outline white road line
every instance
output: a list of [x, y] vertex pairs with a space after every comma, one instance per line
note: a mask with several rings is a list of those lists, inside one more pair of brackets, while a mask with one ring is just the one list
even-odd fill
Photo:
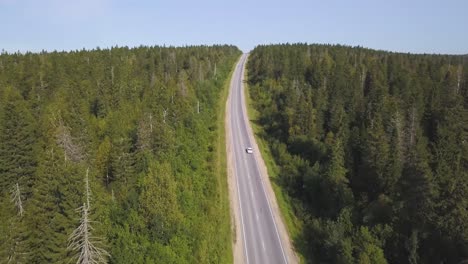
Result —
[[[246, 259], [246, 263], [249, 264], [248, 252], [246, 244], [246, 240], [244, 223], [242, 209], [242, 204], [240, 198], [240, 193], [238, 177], [236, 176], [237, 185], [238, 197], [239, 206], [241, 218], [241, 223], [243, 235], [243, 239], [244, 249], [246, 253], [245, 254]], [[235, 168], [235, 165], [234, 166]]]
[[[243, 241], [245, 253], [246, 263], [249, 264], [248, 250], [247, 249], [246, 242], [245, 229], [243, 216], [242, 209], [242, 205], [240, 197], [239, 180], [237, 175], [235, 175], [236, 179], [237, 186], [237, 190], [238, 194], [237, 193], [238, 198], [240, 213], [241, 223], [243, 235]], [[236, 163], [235, 159], [230, 161], [233, 162], [234, 166], [234, 173], [238, 172], [237, 171]], [[234, 150], [234, 146], [232, 140], [233, 142], [234, 137], [232, 133], [231, 134], [231, 142], [233, 152]], [[232, 95], [230, 92], [229, 99], [230, 107], [232, 107]], [[232, 77], [234, 77], [232, 81], [231, 80], [231, 84], [232, 86], [234, 79], [235, 81], [235, 76]], [[230, 116], [231, 121], [232, 120], [232, 116]], [[231, 124], [232, 126], [232, 121]]]
[[[254, 153], [254, 157], [257, 171], [260, 176], [261, 180], [262, 189], [268, 204], [269, 211], [273, 221], [276, 233], [277, 238], [280, 245], [283, 257], [285, 263], [288, 263], [287, 259], [285, 255], [283, 246], [281, 242], [275, 219], [273, 216], [271, 206], [267, 195], [264, 186], [262, 174], [260, 173], [258, 161], [256, 157], [256, 153]], [[245, 99], [243, 91], [244, 91], [243, 79], [244, 75], [244, 71], [245, 67], [242, 68], [241, 77], [241, 84], [240, 82], [241, 88], [241, 102], [245, 102]], [[246, 116], [245, 103], [241, 104], [242, 111], [242, 115], [244, 123], [247, 125], [245, 119]], [[250, 135], [247, 130], [249, 140], [250, 142]], [[245, 64], [245, 59], [244, 62]]]
[[[246, 193], [250, 189], [251, 201], [250, 205], [252, 206], [250, 215], [252, 218], [250, 223], [254, 225], [253, 229], [257, 232], [256, 237], [263, 241], [264, 239], [262, 233], [258, 227], [261, 226], [258, 220], [253, 216], [253, 212], [257, 213], [256, 203], [254, 202], [255, 196], [251, 187], [252, 177], [247, 163], [246, 154], [242, 155], [243, 151], [242, 147], [241, 147], [241, 151], [235, 153], [237, 154], [241, 153], [240, 157], [243, 158], [238, 159], [239, 163], [244, 165], [243, 167], [245, 171], [246, 175], [243, 180], [246, 185]], [[235, 124], [238, 132], [237, 136], [240, 143], [240, 146], [245, 146], [244, 140], [249, 140], [245, 138], [242, 133], [243, 131], [241, 124], [245, 126], [245, 122], [241, 122], [242, 115], [243, 114], [238, 115], [239, 111], [235, 111], [237, 118], [233, 118]], [[237, 103], [233, 106], [236, 110], [240, 110], [242, 114], [242, 105], [241, 102], [239, 104], [239, 100], [236, 100]], [[259, 254], [259, 260], [262, 256], [259, 251], [254, 250], [255, 255]], [[237, 82], [240, 84], [240, 74]], [[241, 99], [239, 94], [235, 93], [240, 99]], [[250, 212], [248, 207], [247, 211]], [[255, 247], [255, 243], [253, 246]]]
[[[244, 190], [246, 186], [249, 187], [252, 199], [254, 199], [254, 192], [251, 185], [253, 178], [256, 178], [255, 174], [250, 175], [250, 167], [246, 157], [243, 153], [244, 143], [250, 144], [255, 143], [255, 139], [252, 134], [246, 110], [244, 91], [244, 75], [247, 56], [243, 55], [238, 62], [235, 73], [231, 82], [231, 87], [228, 100], [230, 112], [230, 130], [231, 148], [235, 153], [231, 157], [231, 161], [233, 162], [234, 174], [236, 178], [238, 202], [239, 202], [240, 216], [242, 229], [243, 243], [246, 263], [249, 264], [249, 254], [247, 246], [246, 228], [252, 220], [252, 209], [255, 213], [255, 226], [261, 227], [259, 212], [254, 201], [251, 208], [247, 205], [247, 215], [248, 219], [244, 219], [244, 215], [242, 205], [240, 188], [240, 182], [244, 183], [242, 189], [248, 194], [248, 190]], [[267, 202], [269, 210], [283, 258], [285, 263], [288, 263], [278, 229], [276, 221], [273, 215], [271, 205], [265, 189], [265, 185], [263, 177], [260, 171], [257, 155], [262, 155], [259, 153], [254, 153], [254, 164], [250, 163], [250, 165], [254, 165], [260, 178], [262, 191]], [[262, 245], [263, 253], [258, 256], [260, 262], [263, 257], [268, 257], [265, 243], [265, 239], [261, 236], [265, 233], [255, 227], [251, 227], [253, 232], [257, 233]], [[237, 169], [239, 165], [246, 171], [246, 175], [241, 180]], [[255, 263], [255, 257], [261, 252], [257, 252], [256, 248], [258, 244], [253, 244], [254, 261]], [[266, 217], [261, 211], [262, 217]], [[259, 189], [255, 188], [257, 194]], [[246, 137], [243, 136], [245, 131]], [[260, 209], [263, 210], [263, 205]], [[254, 235], [249, 233], [250, 236]]]

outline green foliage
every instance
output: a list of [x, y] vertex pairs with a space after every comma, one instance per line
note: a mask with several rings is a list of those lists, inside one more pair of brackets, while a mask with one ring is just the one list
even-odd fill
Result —
[[287, 195], [294, 213], [303, 222], [301, 235], [294, 238], [301, 254], [312, 263], [456, 263], [468, 259], [468, 214], [466, 210], [468, 202], [468, 110], [468, 60], [466, 56], [400, 54], [345, 46], [292, 44], [261, 46], [256, 47], [249, 57], [248, 68], [249, 91], [253, 104], [259, 114], [258, 120], [279, 170], [278, 182]]
[[144, 176], [141, 183], [141, 192], [139, 196], [139, 202], [141, 213], [149, 222], [145, 225], [149, 227], [150, 235], [152, 239], [160, 241], [164, 244], [168, 243], [178, 230], [182, 220], [182, 215], [177, 203], [177, 188], [176, 183], [173, 179], [172, 171], [170, 165], [166, 163], [161, 165], [157, 164], [152, 164], [150, 165], [148, 174]]
[[37, 138], [35, 134], [35, 127], [36, 123], [27, 107], [27, 103], [16, 90], [9, 88], [3, 92], [1, 115], [0, 139], [0, 195], [7, 195], [16, 183], [20, 185], [26, 198], [31, 197], [31, 191], [36, 165], [36, 157], [34, 152], [35, 148], [35, 141]]
[[[103, 238], [103, 248], [111, 254], [110, 263], [225, 263], [230, 261], [231, 241], [228, 207], [219, 206], [219, 200], [227, 198], [227, 187], [217, 183], [220, 179], [217, 152], [220, 129], [216, 124], [220, 108], [219, 102], [227, 80], [240, 51], [234, 46], [150, 47], [142, 46], [137, 48], [119, 47], [86, 51], [14, 54], [0, 54], [0, 226], [0, 263], [10, 256], [14, 245], [18, 246], [13, 260], [28, 263], [67, 263], [73, 259], [73, 252], [67, 251], [67, 239], [77, 225], [81, 214], [75, 210], [84, 203], [83, 175], [88, 167], [92, 196], [93, 235]], [[10, 199], [10, 191], [17, 182], [21, 187], [25, 213], [20, 219]]]
[[4, 263], [28, 263], [29, 255], [29, 251], [27, 227], [25, 224], [24, 217], [19, 216], [16, 212], [16, 208], [11, 204], [9, 202], [9, 197], [4, 200], [2, 196], [2, 202], [0, 202], [0, 208], [3, 212], [0, 216], [0, 230], [2, 235], [0, 237], [0, 257]]

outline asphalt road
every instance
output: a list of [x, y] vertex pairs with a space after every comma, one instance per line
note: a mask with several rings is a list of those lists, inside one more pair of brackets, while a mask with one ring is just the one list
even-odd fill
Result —
[[[243, 81], [245, 62], [247, 58], [248, 54], [243, 54], [235, 69], [231, 82], [228, 111], [230, 112], [229, 128], [230, 130], [230, 141], [232, 145], [232, 153], [234, 172], [236, 180], [240, 215], [241, 229], [236, 232], [241, 232], [244, 254], [244, 262], [248, 264], [259, 263], [288, 263], [286, 255], [279, 234], [277, 226], [274, 220], [264, 183], [261, 176], [259, 166], [255, 155], [246, 153], [246, 147], [253, 147], [251, 140], [248, 135], [247, 126], [249, 126], [248, 119], [246, 115]], [[258, 152], [259, 150], [254, 148], [253, 151]]]

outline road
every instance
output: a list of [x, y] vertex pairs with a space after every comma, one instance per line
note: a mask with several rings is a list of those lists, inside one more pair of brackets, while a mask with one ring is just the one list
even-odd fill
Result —
[[232, 163], [236, 187], [238, 196], [231, 199], [238, 199], [238, 205], [237, 212], [239, 212], [240, 224], [240, 230], [235, 232], [240, 232], [243, 253], [244, 263], [250, 264], [257, 263], [288, 263], [286, 252], [278, 231], [278, 224], [273, 216], [271, 201], [267, 197], [268, 192], [264, 180], [268, 177], [262, 177], [257, 157], [258, 153], [252, 154], [246, 154], [246, 147], [253, 147], [254, 153], [259, 151], [255, 148], [256, 144], [252, 144], [253, 137], [249, 136], [249, 132], [247, 126], [249, 126], [245, 103], [243, 83], [245, 64], [248, 54], [243, 54], [236, 67], [231, 80], [231, 84], [227, 110], [230, 117], [227, 121], [228, 123], [230, 148], [232, 152], [230, 155]]

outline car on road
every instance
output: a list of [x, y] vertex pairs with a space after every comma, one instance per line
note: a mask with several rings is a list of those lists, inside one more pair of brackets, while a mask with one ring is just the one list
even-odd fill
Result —
[[252, 154], [253, 152], [253, 148], [251, 147], [247, 147], [246, 150], [247, 155], [248, 154]]

